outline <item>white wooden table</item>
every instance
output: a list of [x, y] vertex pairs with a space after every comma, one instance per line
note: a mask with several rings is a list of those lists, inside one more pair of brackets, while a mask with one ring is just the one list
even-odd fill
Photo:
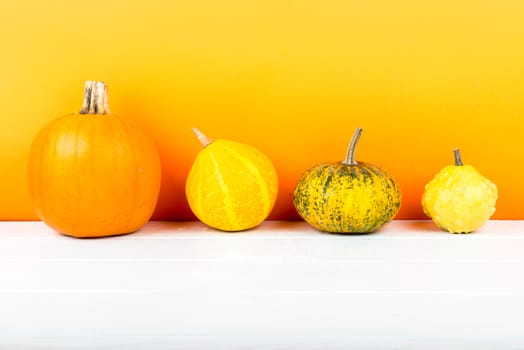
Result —
[[257, 229], [242, 233], [223, 233], [209, 229], [197, 222], [151, 222], [135, 234], [111, 238], [83, 240], [61, 236], [39, 222], [0, 222], [0, 349], [273, 349], [476, 349], [524, 349], [524, 221], [490, 221], [477, 234], [453, 235], [437, 230], [428, 221], [393, 221], [376, 234], [348, 236], [321, 233], [300, 222], [267, 222]]

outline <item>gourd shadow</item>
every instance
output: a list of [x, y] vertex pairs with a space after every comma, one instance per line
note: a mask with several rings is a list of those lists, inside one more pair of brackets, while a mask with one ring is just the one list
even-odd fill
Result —
[[181, 234], [201, 232], [215, 232], [217, 231], [207, 226], [199, 221], [187, 220], [189, 221], [151, 221], [135, 233], [139, 234], [143, 236], [147, 236], [161, 234], [168, 234], [172, 235]]
[[131, 235], [137, 231], [115, 234], [100, 236], [77, 236], [65, 233], [58, 231], [56, 231], [56, 233], [65, 238], [73, 240], [90, 241], [116, 239], [119, 237], [123, 237]]
[[437, 226], [430, 220], [416, 220], [414, 221], [406, 221], [405, 226], [407, 229], [411, 229], [418, 232], [440, 232], [444, 231]]
[[379, 233], [379, 230], [371, 232], [333, 232], [317, 230], [319, 232], [323, 234], [337, 236], [365, 236], [377, 234]]
[[[200, 148], [190, 128], [186, 126], [187, 122], [180, 120], [183, 113], [170, 103], [157, 99], [149, 100], [143, 96], [148, 93], [138, 91], [128, 92], [121, 96], [119, 114], [139, 127], [155, 141], [160, 157], [162, 170], [160, 191], [156, 207], [151, 220], [188, 221], [197, 219], [190, 208], [185, 196], [185, 177], [189, 171], [193, 162], [194, 156]], [[180, 118], [173, 118], [174, 114]], [[152, 105], [156, 107], [152, 111]]]
[[[444, 231], [437, 226], [430, 220], [406, 220], [403, 224], [402, 231], [410, 231], [422, 233], [440, 233]], [[371, 232], [353, 232], [349, 233], [339, 232], [331, 232], [316, 230], [324, 234], [340, 236], [372, 236], [391, 233], [392, 231], [386, 223], [385, 225], [381, 227], [375, 231]], [[393, 228], [393, 232], [397, 230], [396, 228]]]

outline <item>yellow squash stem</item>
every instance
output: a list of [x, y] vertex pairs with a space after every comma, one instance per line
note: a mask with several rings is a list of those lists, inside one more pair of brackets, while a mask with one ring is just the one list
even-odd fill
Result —
[[358, 165], [358, 162], [356, 162], [354, 157], [356, 146], [360, 137], [362, 133], [362, 128], [358, 127], [355, 131], [353, 135], [347, 150], [346, 157], [342, 164], [347, 165]]
[[455, 166], [463, 166], [463, 163], [461, 157], [460, 150], [457, 148], [455, 148], [454, 151], [455, 162]]
[[213, 140], [209, 138], [199, 130], [196, 128], [192, 128], [193, 131], [197, 137], [203, 148], [213, 142]]

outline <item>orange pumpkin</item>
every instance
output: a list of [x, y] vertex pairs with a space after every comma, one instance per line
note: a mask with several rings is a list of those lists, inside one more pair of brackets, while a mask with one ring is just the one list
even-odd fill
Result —
[[28, 162], [28, 177], [30, 194], [38, 217], [49, 226], [63, 234], [78, 237], [100, 237], [130, 233], [139, 229], [150, 219], [156, 205], [159, 193], [161, 172], [160, 160], [156, 146], [137, 126], [122, 118], [110, 113], [107, 102], [107, 88], [104, 82], [86, 81], [84, 104], [79, 114], [70, 114], [54, 120], [41, 130], [31, 145]]

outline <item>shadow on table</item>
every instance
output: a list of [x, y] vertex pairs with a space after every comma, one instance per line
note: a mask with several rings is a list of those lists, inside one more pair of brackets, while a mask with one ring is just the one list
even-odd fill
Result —
[[141, 235], [148, 235], [163, 234], [167, 233], [172, 234], [183, 234], [201, 232], [219, 232], [209, 227], [198, 221], [150, 221], [143, 227], [134, 234]]
[[440, 228], [435, 225], [432, 221], [428, 220], [423, 220], [421, 221], [406, 221], [405, 226], [406, 228], [410, 230], [414, 230], [421, 233], [426, 232], [443, 232]]

